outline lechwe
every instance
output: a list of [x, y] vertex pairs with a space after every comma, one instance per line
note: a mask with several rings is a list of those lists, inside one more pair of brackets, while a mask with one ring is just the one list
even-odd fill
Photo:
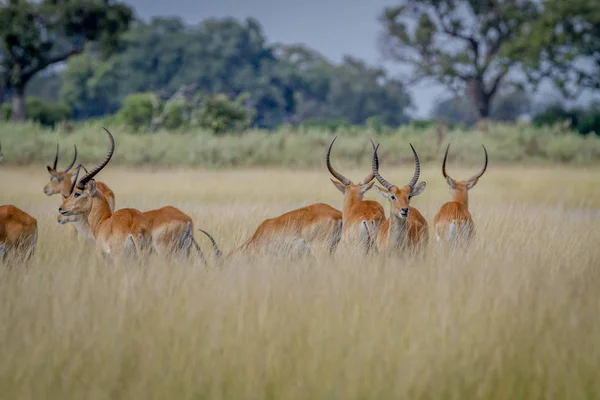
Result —
[[394, 251], [421, 252], [425, 250], [429, 240], [429, 234], [427, 221], [419, 211], [410, 205], [411, 199], [425, 191], [426, 182], [417, 183], [420, 175], [420, 164], [417, 152], [411, 144], [410, 145], [414, 155], [415, 169], [412, 179], [402, 187], [395, 186], [383, 178], [379, 172], [379, 160], [377, 152], [379, 144], [376, 148], [373, 143], [374, 149], [372, 164], [373, 175], [383, 187], [374, 186], [377, 191], [390, 202], [390, 215], [379, 230], [377, 238], [377, 246], [380, 251], [390, 253]]
[[469, 245], [475, 234], [475, 227], [468, 206], [468, 191], [472, 189], [487, 169], [488, 161], [488, 156], [486, 148], [482, 145], [485, 155], [485, 163], [481, 171], [473, 177], [463, 181], [457, 181], [451, 178], [446, 172], [446, 163], [450, 144], [447, 145], [442, 165], [442, 173], [452, 192], [452, 201], [443, 204], [434, 219], [434, 228], [437, 242], [441, 244], [448, 244], [453, 246], [460, 245]]
[[77, 182], [80, 169], [77, 170], [76, 176], [72, 183], [69, 196], [65, 199], [59, 209], [59, 213], [64, 216], [83, 215], [87, 220], [93, 234], [98, 254], [105, 258], [112, 260], [120, 258], [124, 255], [131, 255], [138, 258], [151, 250], [151, 234], [149, 224], [140, 211], [132, 208], [126, 208], [111, 212], [107, 199], [100, 193], [93, 178], [108, 164], [114, 152], [115, 144], [112, 134], [105, 129], [110, 141], [110, 149], [105, 159], [91, 170]]
[[[265, 220], [258, 227], [254, 233], [245, 243], [228, 254], [227, 258], [237, 255], [249, 255], [259, 253], [272, 253], [285, 254], [292, 258], [313, 255], [313, 250], [317, 248], [325, 248], [329, 254], [334, 252], [339, 241], [342, 227], [342, 212], [324, 203], [317, 203], [290, 211], [279, 216]], [[221, 252], [215, 240], [208, 232], [201, 230], [210, 239], [216, 254], [220, 256]]]

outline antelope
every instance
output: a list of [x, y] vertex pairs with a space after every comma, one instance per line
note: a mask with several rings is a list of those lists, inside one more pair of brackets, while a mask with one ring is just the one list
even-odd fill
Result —
[[[328, 204], [318, 203], [290, 211], [279, 216], [265, 220], [258, 227], [254, 233], [244, 244], [230, 252], [226, 258], [232, 257], [237, 254], [260, 250], [270, 245], [274, 248], [285, 244], [280, 250], [290, 250], [290, 255], [294, 256], [308, 254], [313, 254], [311, 249], [325, 243], [330, 255], [333, 253], [339, 241], [342, 227], [342, 213]], [[222, 253], [213, 237], [207, 232], [200, 229], [211, 241], [215, 254], [220, 257]]]
[[379, 161], [377, 152], [379, 144], [376, 148], [373, 142], [374, 151], [372, 162], [372, 168], [374, 176], [383, 187], [375, 186], [378, 193], [390, 201], [390, 215], [380, 228], [377, 237], [377, 246], [380, 251], [388, 252], [400, 250], [424, 250], [429, 240], [429, 234], [427, 221], [417, 209], [410, 206], [410, 201], [413, 197], [422, 194], [426, 187], [426, 182], [417, 183], [420, 175], [420, 162], [416, 151], [413, 146], [409, 143], [414, 155], [415, 163], [415, 171], [411, 180], [404, 186], [400, 188], [390, 183], [379, 174]]
[[110, 148], [107, 155], [103, 161], [93, 168], [77, 182], [80, 169], [78, 168], [70, 189], [69, 195], [58, 209], [59, 213], [63, 216], [81, 215], [86, 218], [94, 238], [97, 252], [102, 258], [111, 260], [127, 253], [138, 257], [147, 254], [151, 241], [151, 236], [149, 224], [140, 211], [132, 208], [126, 208], [118, 210], [113, 213], [105, 196], [101, 194], [93, 178], [108, 164], [114, 152], [115, 144], [112, 134], [105, 127], [110, 143]]
[[446, 163], [450, 145], [448, 143], [443, 160], [442, 167], [442, 173], [452, 192], [452, 201], [443, 204], [434, 219], [434, 226], [437, 243], [460, 244], [469, 244], [475, 234], [475, 227], [470, 213], [468, 207], [468, 191], [472, 189], [487, 169], [488, 161], [488, 154], [486, 148], [482, 145], [485, 155], [485, 163], [481, 171], [473, 177], [463, 181], [457, 181], [451, 178], [446, 172]]
[[34, 253], [37, 243], [38, 235], [37, 220], [27, 213], [12, 205], [2, 205], [0, 208], [0, 262], [6, 262], [8, 258], [11, 261], [29, 261]]
[[374, 186], [374, 176], [373, 171], [357, 184], [355, 184], [350, 180], [333, 168], [330, 161], [330, 156], [333, 145], [338, 136], [336, 136], [332, 141], [327, 152], [326, 159], [326, 164], [329, 171], [337, 180], [331, 179], [332, 183], [344, 196], [342, 214], [342, 226], [341, 241], [347, 243], [358, 237], [360, 241], [366, 244], [366, 251], [368, 252], [376, 239], [378, 230], [385, 220], [385, 212], [382, 205], [378, 201], [363, 200], [364, 194]]

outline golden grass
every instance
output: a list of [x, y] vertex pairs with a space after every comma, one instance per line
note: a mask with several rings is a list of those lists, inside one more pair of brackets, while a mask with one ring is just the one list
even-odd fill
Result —
[[[468, 253], [442, 256], [432, 246], [427, 260], [363, 258], [341, 252], [332, 260], [318, 253], [316, 260], [293, 262], [272, 258], [205, 269], [198, 264], [175, 265], [153, 262], [148, 265], [109, 267], [95, 259], [90, 244], [69, 241], [70, 228], [54, 222], [60, 199], [41, 193], [48, 176], [43, 166], [0, 169], [0, 204], [13, 203], [38, 218], [40, 230], [39, 248], [29, 269], [0, 270], [0, 394], [5, 399], [196, 399], [200, 398], [265, 399], [600, 399], [598, 368], [600, 361], [600, 273], [600, 177], [598, 168], [491, 167], [471, 193], [470, 204], [479, 235]], [[197, 226], [211, 231], [225, 252], [241, 244], [263, 219], [318, 200], [340, 207], [341, 194], [333, 187], [326, 172], [273, 169], [216, 172], [183, 170], [120, 169], [111, 166], [98, 177], [116, 192], [118, 208], [133, 206], [143, 210], [170, 204], [193, 216]], [[424, 167], [422, 177], [429, 184], [425, 192], [411, 202], [432, 222], [435, 211], [450, 196], [437, 165]], [[390, 168], [380, 168], [390, 182], [402, 184], [410, 179], [412, 167]], [[477, 172], [448, 164], [449, 173], [460, 180]], [[356, 181], [368, 171], [343, 171]], [[207, 241], [198, 233], [197, 240], [208, 250]], [[373, 190], [367, 197], [380, 200]]]

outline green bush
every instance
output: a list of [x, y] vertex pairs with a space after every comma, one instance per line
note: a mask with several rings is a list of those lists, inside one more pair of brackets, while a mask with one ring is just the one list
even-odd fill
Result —
[[[52, 103], [47, 102], [39, 98], [31, 96], [33, 97], [27, 97], [25, 101], [26, 113], [26, 119], [32, 121], [36, 122], [44, 126], [53, 127], [59, 122], [68, 120], [71, 118], [72, 112], [69, 106], [62, 102]], [[10, 120], [12, 117], [12, 107], [9, 103], [5, 103], [0, 106], [0, 119], [6, 121]]]
[[563, 123], [568, 123], [571, 128], [582, 134], [596, 133], [600, 136], [600, 110], [598, 105], [593, 105], [586, 110], [577, 108], [567, 109], [559, 105], [554, 105], [549, 107], [545, 110], [537, 114], [533, 119], [533, 123], [538, 127], [547, 126]]
[[123, 103], [116, 116], [116, 119], [121, 123], [129, 127], [136, 132], [147, 132], [151, 125], [153, 114], [153, 107], [151, 98], [155, 94], [147, 92], [148, 93], [135, 93], [127, 96], [123, 99]]
[[248, 99], [248, 94], [242, 94], [232, 101], [224, 94], [216, 94], [218, 95], [209, 96], [203, 99], [199, 109], [196, 114], [197, 125], [202, 128], [210, 130], [216, 134], [231, 133], [239, 132], [249, 128], [251, 122], [254, 117], [254, 112], [246, 108], [243, 103]]

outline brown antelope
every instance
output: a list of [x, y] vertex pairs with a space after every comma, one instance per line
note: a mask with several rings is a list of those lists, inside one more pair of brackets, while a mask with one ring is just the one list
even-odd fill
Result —
[[[290, 211], [279, 216], [265, 220], [258, 227], [254, 234], [241, 246], [230, 252], [227, 257], [264, 249], [270, 246], [274, 250], [290, 250], [290, 256], [295, 256], [307, 254], [312, 254], [312, 249], [324, 244], [331, 255], [334, 251], [339, 241], [342, 227], [342, 212], [324, 203], [317, 203]], [[199, 230], [209, 237], [217, 257], [222, 254], [216, 242], [207, 231]]]
[[474, 236], [475, 232], [474, 224], [468, 208], [468, 191], [474, 187], [485, 172], [488, 164], [488, 156], [486, 148], [482, 145], [485, 155], [485, 163], [481, 171], [473, 177], [463, 181], [457, 181], [451, 178], [446, 172], [446, 163], [450, 144], [448, 144], [445, 153], [442, 166], [442, 173], [452, 192], [452, 201], [443, 204], [434, 219], [434, 228], [437, 242], [441, 243], [456, 244], [468, 244]]
[[375, 242], [379, 228], [386, 221], [384, 207], [378, 201], [363, 200], [364, 194], [373, 187], [374, 174], [372, 172], [360, 182], [357, 185], [333, 168], [330, 161], [330, 154], [334, 143], [337, 138], [335, 136], [330, 145], [326, 157], [326, 164], [329, 171], [337, 180], [331, 179], [336, 188], [342, 192], [344, 196], [342, 214], [343, 225], [342, 223], [341, 241], [345, 243], [352, 241], [357, 238], [365, 244], [367, 252]]
[[420, 175], [420, 162], [416, 151], [413, 146], [409, 143], [414, 155], [415, 163], [415, 171], [411, 180], [404, 186], [400, 188], [390, 183], [379, 174], [379, 161], [377, 152], [379, 144], [376, 148], [372, 142], [374, 149], [372, 164], [372, 169], [375, 177], [383, 187], [374, 186], [377, 191], [390, 202], [390, 215], [380, 228], [377, 237], [377, 246], [380, 251], [389, 252], [399, 250], [424, 250], [429, 240], [429, 234], [427, 221], [417, 209], [410, 206], [410, 200], [424, 191], [426, 186], [426, 182], [417, 183]]
[[37, 220], [27, 213], [12, 205], [2, 205], [0, 208], [0, 261], [3, 262], [9, 261], [9, 263], [13, 261], [17, 262], [28, 261], [34, 253], [37, 243], [38, 235]]
[[72, 183], [69, 196], [65, 199], [59, 209], [59, 213], [64, 216], [83, 215], [87, 220], [94, 237], [97, 251], [103, 258], [111, 260], [127, 253], [137, 256], [145, 255], [151, 247], [151, 234], [148, 222], [139, 210], [128, 208], [121, 209], [112, 213], [107, 200], [99, 191], [96, 183], [93, 179], [109, 162], [114, 152], [115, 144], [112, 134], [106, 129], [110, 142], [110, 149], [105, 159], [91, 170], [77, 182], [80, 169], [78, 169], [75, 178]]

